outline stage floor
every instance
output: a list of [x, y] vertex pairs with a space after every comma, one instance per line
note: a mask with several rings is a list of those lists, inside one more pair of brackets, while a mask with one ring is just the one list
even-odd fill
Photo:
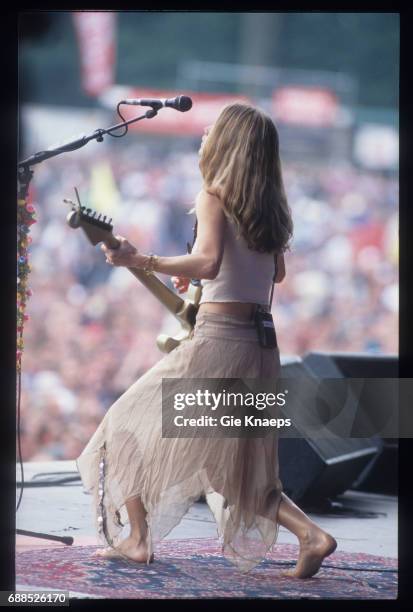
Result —
[[[358, 552], [396, 558], [398, 557], [397, 535], [398, 531], [397, 516], [398, 510], [397, 497], [349, 490], [334, 500], [340, 505], [330, 514], [307, 513], [315, 522], [328, 531], [337, 539], [339, 552]], [[85, 493], [80, 480], [52, 486], [25, 486], [22, 501], [16, 516], [16, 527], [20, 529], [62, 536], [73, 536], [75, 545], [99, 544], [95, 533], [89, 494]], [[198, 501], [190, 509], [179, 525], [166, 538], [175, 539], [217, 537], [215, 522], [207, 505]], [[77, 475], [75, 461], [52, 461], [48, 462], [24, 462], [24, 483], [34, 482], [48, 478], [58, 479]], [[56, 544], [52, 541], [18, 535], [16, 539], [17, 550], [26, 550], [40, 546], [50, 547]], [[280, 526], [278, 543], [298, 544], [295, 536]], [[17, 464], [17, 482], [21, 481], [20, 468]], [[18, 496], [21, 489], [17, 489]]]

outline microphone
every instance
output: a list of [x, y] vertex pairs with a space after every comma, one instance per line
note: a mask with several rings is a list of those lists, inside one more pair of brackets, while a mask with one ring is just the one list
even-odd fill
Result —
[[149, 106], [157, 110], [163, 107], [168, 107], [173, 108], [181, 112], [185, 112], [189, 110], [192, 106], [192, 101], [190, 97], [186, 96], [179, 96], [169, 99], [126, 99], [121, 101], [120, 104], [137, 105], [145, 106]]

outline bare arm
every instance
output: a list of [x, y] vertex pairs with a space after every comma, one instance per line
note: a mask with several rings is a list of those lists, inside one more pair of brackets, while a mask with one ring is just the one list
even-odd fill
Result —
[[[179, 256], [166, 257], [158, 255], [154, 272], [190, 278], [209, 279], [215, 278], [218, 273], [221, 264], [223, 252], [225, 219], [221, 204], [218, 198], [202, 191], [197, 199], [196, 210], [198, 226], [196, 245], [196, 252]], [[122, 246], [117, 250], [107, 249], [103, 244], [101, 248], [105, 251], [108, 261], [114, 265], [141, 268], [147, 267], [149, 257], [140, 253], [126, 240], [120, 237]]]

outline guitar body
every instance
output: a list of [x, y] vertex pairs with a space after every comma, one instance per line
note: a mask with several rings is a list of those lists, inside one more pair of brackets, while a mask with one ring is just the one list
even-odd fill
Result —
[[191, 334], [195, 324], [195, 319], [202, 293], [202, 286], [190, 283], [187, 293], [187, 298], [184, 302], [188, 318], [186, 324], [181, 320], [182, 329], [178, 333], [173, 336], [169, 336], [166, 334], [162, 334], [158, 335], [156, 343], [160, 350], [165, 353], [169, 353], [183, 342], [191, 337]]
[[183, 342], [191, 337], [192, 331], [195, 325], [195, 320], [202, 294], [202, 287], [199, 285], [194, 285], [190, 283], [187, 294], [187, 298], [185, 301], [185, 312], [188, 318], [186, 323], [181, 319], [182, 328], [178, 333], [173, 336], [169, 336], [166, 334], [159, 334], [156, 340], [156, 344], [160, 351], [164, 353], [169, 353]]
[[[165, 334], [160, 334], [157, 339], [157, 346], [162, 352], [169, 353], [180, 344], [189, 338], [194, 327], [202, 291], [202, 287], [199, 281], [191, 281], [185, 300], [174, 292], [153, 273], [147, 273], [140, 269], [134, 268], [127, 268], [175, 317], [181, 323], [181, 328], [173, 337]], [[90, 242], [94, 245], [103, 242], [108, 248], [115, 249], [119, 247], [120, 243], [113, 234], [113, 228], [111, 221], [106, 221], [106, 217], [101, 218], [97, 213], [81, 205], [65, 199], [64, 201], [72, 206], [72, 210], [67, 217], [67, 224], [74, 229], [82, 228]]]

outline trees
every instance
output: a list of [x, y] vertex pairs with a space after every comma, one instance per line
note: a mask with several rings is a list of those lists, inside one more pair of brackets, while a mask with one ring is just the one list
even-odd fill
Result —
[[[356, 77], [359, 82], [359, 104], [366, 106], [398, 106], [399, 17], [397, 13], [358, 13], [298, 12], [273, 14], [268, 18], [275, 27], [262, 27], [256, 14], [200, 12], [120, 12], [118, 18], [117, 69], [117, 83], [174, 89], [178, 64], [185, 60], [221, 61], [230, 63], [247, 62], [250, 56], [253, 64], [260, 61], [273, 67], [341, 71]], [[88, 105], [95, 102], [85, 97], [80, 88], [78, 51], [70, 12], [50, 12], [50, 26], [45, 32], [41, 27], [38, 37], [22, 37], [20, 55], [23, 81], [31, 77], [31, 87], [22, 92], [23, 100], [54, 104]], [[28, 21], [33, 18], [27, 13], [25, 26], [27, 32]], [[254, 47], [253, 40], [260, 41]]]

